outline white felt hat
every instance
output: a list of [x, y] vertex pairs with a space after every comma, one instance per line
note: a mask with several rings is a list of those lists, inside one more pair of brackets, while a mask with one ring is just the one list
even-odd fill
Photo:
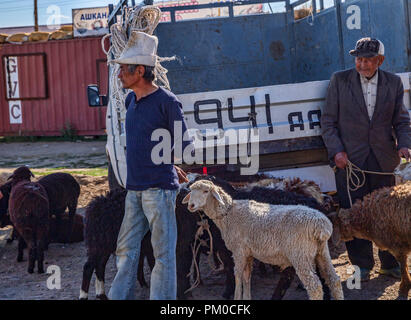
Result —
[[121, 55], [118, 59], [112, 60], [116, 63], [123, 64], [133, 64], [150, 66], [154, 67], [156, 63], [157, 57], [156, 53], [158, 44], [158, 38], [143, 32], [137, 31], [132, 31], [128, 42]]

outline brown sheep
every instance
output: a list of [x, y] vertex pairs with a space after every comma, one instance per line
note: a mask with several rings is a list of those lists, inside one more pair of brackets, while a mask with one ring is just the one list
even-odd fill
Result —
[[374, 191], [361, 200], [357, 200], [351, 209], [340, 209], [338, 213], [330, 215], [336, 233], [340, 240], [347, 241], [357, 238], [373, 241], [381, 250], [388, 250], [397, 260], [401, 266], [402, 277], [399, 292], [400, 297], [406, 298], [411, 288], [411, 279], [408, 270], [407, 257], [411, 250], [411, 180], [396, 186], [382, 188]]

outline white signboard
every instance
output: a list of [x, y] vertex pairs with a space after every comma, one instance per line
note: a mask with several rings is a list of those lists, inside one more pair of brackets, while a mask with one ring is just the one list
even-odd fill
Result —
[[108, 25], [108, 21], [109, 11], [108, 7], [98, 7], [96, 8], [72, 9], [72, 14], [74, 34], [75, 37], [80, 37], [102, 35], [109, 33]]
[[[17, 57], [9, 56], [4, 58], [5, 60], [7, 97], [11, 99], [15, 97], [19, 97], [19, 91], [18, 70], [18, 66]], [[9, 118], [11, 124], [22, 124], [22, 109], [20, 100], [9, 101]]]
[[[254, 127], [258, 128], [260, 142], [316, 136], [321, 135], [320, 126], [321, 107], [324, 103], [328, 81], [316, 81], [303, 83], [268, 86], [264, 87], [238, 89], [188, 94], [183, 94], [178, 96], [182, 104], [188, 127], [199, 129], [201, 133], [206, 134], [207, 129], [218, 128], [224, 131], [232, 129], [236, 130]], [[255, 113], [255, 120], [250, 119], [250, 113]]]

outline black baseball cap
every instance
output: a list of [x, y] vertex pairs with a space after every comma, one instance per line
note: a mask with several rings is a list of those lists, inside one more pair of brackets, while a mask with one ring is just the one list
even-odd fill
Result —
[[366, 37], [367, 38], [362, 38], [357, 41], [355, 49], [349, 51], [350, 55], [357, 57], [372, 57], [380, 55], [384, 55], [384, 47], [383, 43], [379, 40], [374, 38]]

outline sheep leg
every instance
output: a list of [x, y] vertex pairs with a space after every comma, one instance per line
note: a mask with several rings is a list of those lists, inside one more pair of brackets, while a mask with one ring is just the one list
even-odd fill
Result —
[[333, 266], [329, 252], [327, 240], [321, 246], [318, 253], [316, 257], [316, 263], [320, 274], [324, 280], [331, 292], [331, 296], [336, 300], [344, 300], [344, 297], [340, 279], [338, 275], [337, 275]]
[[411, 286], [411, 278], [409, 274], [407, 260], [407, 255], [405, 254], [399, 254], [397, 260], [400, 264], [401, 268], [401, 272], [402, 276], [399, 291], [399, 297], [407, 299], [408, 295], [409, 290], [410, 292]]
[[231, 252], [226, 249], [224, 250], [218, 250], [218, 252], [222, 261], [224, 265], [224, 270], [226, 275], [225, 286], [225, 290], [222, 295], [225, 299], [229, 299], [233, 296], [234, 292], [235, 285], [234, 268], [234, 263], [233, 259], [231, 255]]
[[36, 241], [31, 240], [28, 244], [29, 258], [28, 269], [28, 273], [32, 273], [34, 272], [34, 268], [37, 255], [37, 246]]
[[260, 261], [258, 263], [258, 269], [262, 277], [263, 275], [263, 277], [267, 276], [267, 271], [264, 263]]
[[95, 283], [96, 289], [96, 298], [100, 300], [108, 300], [108, 299], [105, 293], [104, 283], [105, 277], [105, 270], [107, 262], [110, 256], [110, 254], [109, 254], [100, 259], [101, 260], [97, 263], [96, 270], [96, 279]]
[[[201, 253], [202, 253], [201, 250], [200, 250], [195, 258], [196, 260], [196, 262], [198, 266], [200, 265]], [[198, 270], [199, 274], [198, 272], [199, 282], [199, 286], [200, 286], [204, 284], [202, 280], [201, 275], [200, 269]], [[193, 273], [193, 277], [195, 276]], [[208, 254], [206, 253], [205, 253], [206, 255]]]
[[274, 300], [281, 300], [290, 286], [294, 278], [295, 274], [295, 269], [292, 267], [288, 267], [282, 271], [280, 276], [281, 276], [273, 294], [271, 299]]
[[253, 257], [248, 257], [247, 260], [243, 273], [243, 282], [244, 286], [243, 290], [243, 299], [246, 300], [251, 300], [251, 277], [253, 266]]
[[69, 228], [70, 232], [69, 233], [68, 242], [71, 242], [73, 233], [74, 231], [74, 219], [76, 211], [78, 199], [76, 198], [74, 199], [73, 199], [68, 207], [69, 213], [68, 211], [69, 217]]
[[37, 264], [38, 272], [39, 274], [44, 273], [44, 268], [43, 264], [44, 258], [44, 252], [46, 245], [47, 241], [47, 237], [48, 231], [44, 232], [38, 232], [38, 233], [37, 239], [40, 239], [38, 243], [37, 256]]
[[145, 256], [143, 252], [140, 253], [137, 271], [137, 278], [139, 283], [141, 287], [148, 287], [146, 280], [145, 282], [144, 271], [144, 262]]
[[228, 266], [226, 267], [225, 268], [226, 277], [225, 286], [225, 290], [222, 296], [226, 299], [230, 299], [233, 295], [235, 286], [235, 282], [234, 271], [233, 272], [234, 266]]
[[193, 257], [193, 253], [188, 243], [184, 247], [180, 245], [182, 244], [177, 243], [176, 253], [177, 273], [177, 297], [180, 301], [189, 298], [187, 297], [192, 297], [191, 291], [186, 294], [184, 292], [190, 288], [190, 280], [187, 276], [190, 272]]
[[96, 257], [92, 256], [94, 257], [89, 257], [83, 268], [83, 273], [82, 286], [81, 286], [79, 299], [82, 300], [87, 300], [88, 298], [88, 294], [90, 283], [92, 276], [94, 270], [96, 266]]
[[238, 257], [234, 257], [234, 265], [235, 285], [234, 300], [242, 300], [243, 298], [243, 276], [245, 268], [247, 262], [245, 257], [237, 256]]
[[[295, 260], [293, 264], [297, 275], [303, 284], [308, 294], [310, 300], [323, 300], [323, 292], [321, 282], [316, 274], [315, 269], [313, 263], [307, 261], [307, 257], [300, 257]], [[315, 259], [308, 259], [312, 261]]]
[[151, 244], [151, 233], [147, 232], [141, 243], [141, 247], [137, 272], [137, 278], [139, 282], [141, 287], [148, 287], [144, 277], [144, 258], [147, 258], [147, 261], [151, 270], [153, 269], [155, 262], [152, 245]]
[[49, 243], [51, 242], [51, 220], [49, 217], [48, 222], [47, 231], [44, 235], [44, 240], [43, 245], [44, 243], [44, 249], [42, 250], [48, 250]]
[[23, 261], [23, 257], [24, 249], [26, 245], [26, 244], [23, 238], [19, 233], [18, 236], [18, 251], [17, 262], [21, 262]]

